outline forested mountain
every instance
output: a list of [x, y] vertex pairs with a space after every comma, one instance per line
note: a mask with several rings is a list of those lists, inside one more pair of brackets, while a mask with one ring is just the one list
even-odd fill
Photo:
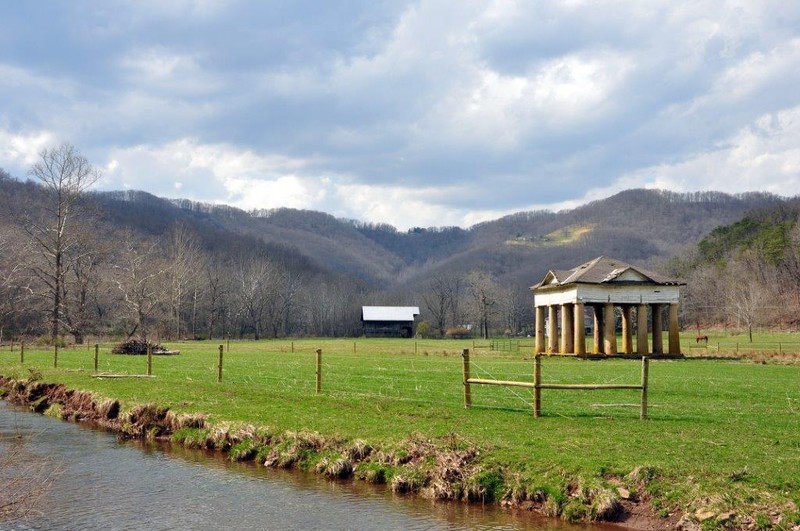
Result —
[[647, 261], [655, 256], [670, 257], [683, 245], [697, 241], [718, 226], [738, 221], [746, 211], [782, 203], [777, 196], [759, 193], [731, 195], [716, 192], [681, 194], [655, 190], [629, 190], [575, 209], [559, 212], [522, 212], [464, 229], [453, 227], [412, 229], [402, 232], [389, 225], [363, 223], [335, 218], [325, 213], [293, 209], [247, 212], [235, 208], [186, 201], [168, 201], [143, 192], [120, 192], [96, 194], [103, 208], [116, 223], [154, 234], [163, 233], [177, 221], [190, 223], [211, 234], [247, 235], [297, 251], [310, 260], [331, 270], [353, 275], [378, 286], [390, 287], [395, 282], [421, 278], [443, 269], [462, 271], [481, 269], [498, 276], [531, 276], [531, 281], [548, 269], [573, 265], [589, 258], [604, 254], [635, 262]]
[[739, 221], [717, 227], [699, 241], [697, 245], [671, 260], [672, 273], [687, 279], [688, 284], [684, 292], [684, 320], [695, 327], [719, 326], [750, 330], [760, 326], [794, 328], [800, 324], [800, 210], [800, 199], [793, 198], [749, 210]]
[[[787, 220], [796, 219], [797, 202], [762, 193], [731, 195], [714, 192], [683, 194], [654, 190], [629, 190], [575, 209], [558, 212], [522, 212], [464, 229], [451, 227], [398, 230], [388, 225], [337, 219], [321, 212], [287, 209], [248, 212], [228, 206], [158, 198], [143, 191], [82, 193], [80, 201], [92, 207], [84, 217], [70, 221], [72, 230], [88, 228], [67, 250], [62, 293], [64, 328], [77, 339], [86, 333], [145, 334], [149, 331], [169, 336], [278, 335], [314, 334], [335, 335], [359, 333], [358, 310], [362, 304], [411, 304], [420, 306], [435, 330], [470, 323], [496, 331], [518, 331], [531, 322], [528, 288], [552, 268], [568, 268], [602, 254], [662, 270], [669, 259], [703, 239], [701, 254], [712, 255], [730, 233], [752, 232], [752, 221], [742, 220], [744, 213], [783, 211]], [[47, 229], [50, 198], [41, 184], [16, 180], [0, 174], [0, 197], [5, 212], [0, 223], [1, 288], [24, 303], [0, 310], [1, 325], [16, 332], [43, 333], [48, 289], [31, 272], [45, 270], [49, 254], [35, 240], [35, 231]], [[476, 323], [475, 292], [491, 290], [492, 323]], [[158, 279], [148, 291], [135, 283], [149, 274]]]

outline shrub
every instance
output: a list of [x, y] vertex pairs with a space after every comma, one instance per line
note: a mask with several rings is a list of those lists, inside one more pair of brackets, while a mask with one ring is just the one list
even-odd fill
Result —
[[434, 329], [431, 324], [427, 321], [422, 321], [417, 324], [416, 331], [417, 336], [424, 339], [429, 339], [435, 337]]
[[471, 331], [466, 328], [462, 327], [451, 327], [447, 329], [445, 334], [447, 338], [454, 339], [463, 339], [471, 337]]

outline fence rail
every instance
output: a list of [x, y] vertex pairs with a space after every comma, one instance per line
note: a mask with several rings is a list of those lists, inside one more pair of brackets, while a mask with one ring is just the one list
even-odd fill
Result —
[[642, 357], [642, 375], [640, 384], [573, 384], [541, 383], [541, 355], [534, 356], [534, 382], [471, 378], [470, 353], [469, 348], [462, 351], [463, 363], [464, 407], [469, 409], [472, 405], [471, 385], [489, 385], [530, 388], [534, 389], [534, 398], [533, 403], [534, 417], [541, 417], [541, 389], [560, 390], [610, 390], [614, 389], [641, 390], [641, 405], [640, 418], [643, 420], [647, 418], [647, 400], [649, 361], [648, 357]]

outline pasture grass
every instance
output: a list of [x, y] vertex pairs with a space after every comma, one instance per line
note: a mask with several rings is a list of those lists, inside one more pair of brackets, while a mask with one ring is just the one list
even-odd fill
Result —
[[[639, 421], [639, 390], [576, 391], [542, 390], [542, 417], [534, 420], [529, 389], [472, 385], [473, 409], [463, 409], [462, 349], [471, 348], [472, 377], [532, 381], [531, 349], [514, 352], [491, 352], [485, 342], [438, 340], [306, 339], [300, 340], [232, 341], [224, 354], [223, 382], [217, 383], [218, 341], [165, 343], [181, 355], [153, 357], [153, 379], [93, 379], [94, 350], [81, 347], [59, 350], [59, 368], [53, 369], [53, 351], [26, 347], [24, 366], [19, 364], [19, 349], [0, 348], [0, 375], [24, 379], [32, 369], [41, 373], [41, 379], [94, 393], [99, 398], [118, 398], [125, 407], [151, 402], [180, 412], [209, 414], [210, 423], [255, 424], [276, 432], [313, 430], [325, 437], [366, 441], [377, 447], [394, 447], [414, 434], [433, 439], [451, 437], [478, 448], [487, 470], [502, 470], [505, 478], [535, 488], [564, 492], [600, 480], [640, 486], [639, 498], [647, 499], [657, 512], [710, 510], [718, 515], [730, 510], [753, 516], [777, 509], [784, 521], [796, 518], [800, 498], [800, 364], [785, 356], [789, 363], [754, 363], [749, 360], [662, 360], [650, 362], [649, 420]], [[550, 356], [542, 360], [543, 383], [640, 383], [641, 362], [628, 360], [590, 361]], [[111, 343], [100, 347], [99, 373], [145, 374], [146, 356], [111, 355]], [[322, 393], [315, 393], [315, 352], [322, 348]], [[731, 345], [742, 337], [719, 337], [720, 344]], [[687, 346], [695, 335], [686, 333], [682, 339]]]

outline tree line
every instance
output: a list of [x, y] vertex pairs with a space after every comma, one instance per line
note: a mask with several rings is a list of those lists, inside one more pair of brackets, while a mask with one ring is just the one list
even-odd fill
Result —
[[687, 285], [684, 291], [683, 312], [685, 327], [701, 329], [711, 327], [729, 328], [748, 332], [751, 342], [753, 329], [764, 328], [796, 329], [800, 324], [800, 240], [800, 201], [796, 198], [777, 202], [772, 206], [754, 209], [737, 222], [716, 228], [695, 246], [671, 261], [672, 273], [686, 279]]
[[408, 292], [398, 294], [345, 273], [328, 270], [289, 247], [267, 243], [254, 234], [235, 234], [182, 219], [171, 220], [166, 227], [159, 225], [158, 212], [124, 200], [127, 192], [119, 193], [115, 210], [109, 211], [90, 189], [101, 175], [73, 145], [67, 143], [41, 152], [25, 183], [0, 170], [0, 190], [4, 222], [0, 224], [0, 336], [41, 336], [53, 341], [84, 342], [88, 336], [112, 336], [122, 338], [193, 338], [319, 336], [356, 336], [361, 334], [360, 307], [382, 301], [390, 305], [400, 299], [421, 306], [429, 335], [442, 337], [449, 328], [471, 326], [483, 336], [524, 329], [522, 306], [512, 290], [505, 289], [488, 273], [476, 270], [464, 275], [440, 275]]

